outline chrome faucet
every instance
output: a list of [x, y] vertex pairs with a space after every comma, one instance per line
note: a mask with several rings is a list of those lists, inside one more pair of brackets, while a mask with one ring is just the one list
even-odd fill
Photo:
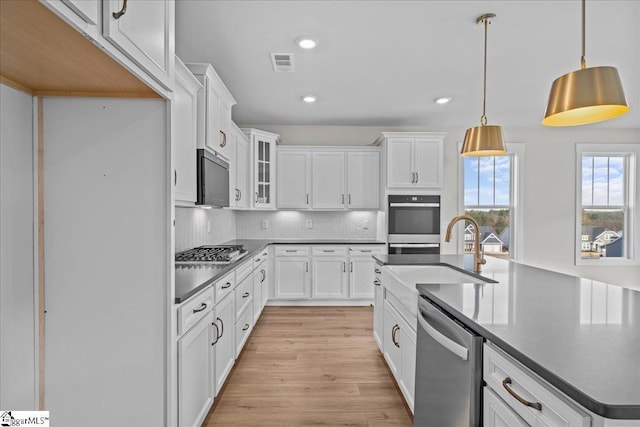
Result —
[[462, 220], [466, 220], [470, 222], [474, 227], [474, 233], [475, 237], [474, 246], [474, 270], [477, 274], [481, 272], [481, 265], [486, 264], [486, 259], [480, 255], [480, 236], [479, 225], [475, 219], [468, 215], [458, 215], [451, 220], [448, 225], [445, 238], [445, 243], [450, 241], [452, 229], [455, 223]]

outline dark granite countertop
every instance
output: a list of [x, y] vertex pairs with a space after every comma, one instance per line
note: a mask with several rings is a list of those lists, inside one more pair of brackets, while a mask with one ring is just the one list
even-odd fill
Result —
[[242, 245], [249, 252], [243, 258], [234, 263], [227, 265], [204, 265], [200, 264], [186, 265], [180, 265], [175, 267], [175, 303], [182, 303], [227, 273], [235, 269], [251, 259], [258, 253], [270, 244], [288, 244], [311, 245], [331, 244], [332, 245], [384, 245], [384, 242], [376, 240], [343, 240], [329, 239], [325, 240], [321, 239], [274, 239], [270, 240], [258, 239], [238, 239], [222, 243], [220, 245]]
[[[476, 284], [417, 285], [418, 293], [435, 303], [472, 329], [495, 344], [584, 407], [603, 417], [617, 419], [640, 419], [640, 292], [614, 285], [567, 275], [495, 258], [488, 257], [481, 276], [493, 280], [498, 283]], [[387, 265], [449, 265], [459, 269], [472, 270], [472, 256], [448, 255], [388, 255], [375, 255], [378, 262]]]

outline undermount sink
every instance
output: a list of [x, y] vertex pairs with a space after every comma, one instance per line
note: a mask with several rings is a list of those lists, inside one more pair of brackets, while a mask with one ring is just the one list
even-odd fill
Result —
[[476, 276], [458, 271], [449, 267], [433, 265], [423, 266], [402, 265], [400, 266], [387, 266], [388, 270], [392, 272], [400, 280], [408, 284], [414, 285], [418, 283], [427, 284], [447, 284], [470, 283], [491, 283], [490, 281], [481, 279]]
[[417, 316], [418, 298], [418, 292], [416, 288], [416, 284], [445, 284], [477, 283], [481, 284], [488, 283], [496, 283], [488, 279], [480, 279], [473, 275], [464, 273], [449, 267], [434, 265], [403, 265], [401, 266], [384, 266], [381, 270], [381, 278], [383, 286], [395, 296], [413, 315]]

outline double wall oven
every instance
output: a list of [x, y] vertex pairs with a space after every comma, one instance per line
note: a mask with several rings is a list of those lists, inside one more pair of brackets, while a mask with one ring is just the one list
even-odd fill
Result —
[[440, 195], [388, 195], [388, 254], [440, 254]]

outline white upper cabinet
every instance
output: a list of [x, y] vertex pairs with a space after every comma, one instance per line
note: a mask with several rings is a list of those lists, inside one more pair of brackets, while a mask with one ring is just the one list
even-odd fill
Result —
[[277, 196], [277, 204], [278, 208], [300, 208], [305, 209], [311, 206], [310, 194], [311, 192], [311, 153], [302, 151], [291, 151], [279, 150], [277, 153], [277, 184], [278, 189]]
[[351, 209], [379, 209], [379, 179], [380, 159], [379, 152], [347, 152], [347, 207]]
[[241, 129], [249, 139], [251, 156], [250, 163], [251, 207], [255, 209], [275, 209], [276, 205], [275, 201], [276, 189], [276, 144], [279, 139], [279, 135], [255, 129]]
[[281, 146], [278, 150], [277, 175], [278, 190], [277, 207], [291, 209], [333, 210], [354, 209], [379, 209], [379, 185], [380, 153], [378, 148], [368, 149], [351, 147], [345, 148], [337, 148], [290, 146], [285, 147]]
[[204, 87], [199, 104], [199, 138], [204, 144], [197, 148], [204, 148], [214, 151], [230, 162], [233, 153], [229, 141], [232, 130], [231, 107], [237, 103], [216, 72], [210, 64], [192, 63], [187, 66]]
[[339, 209], [344, 208], [346, 199], [345, 182], [345, 152], [312, 152], [312, 209]]
[[[167, 89], [172, 89], [174, 54], [174, 1], [168, 0], [103, 0], [103, 36], [113, 45]], [[86, 1], [64, 1], [69, 5], [75, 5], [78, 13], [91, 12], [93, 6], [84, 5], [80, 7]]]
[[385, 132], [377, 139], [377, 143], [384, 144], [386, 148], [387, 158], [387, 188], [420, 188], [429, 189], [442, 187], [443, 165], [443, 144], [446, 134], [442, 133], [422, 132], [399, 132], [393, 133]]
[[183, 63], [176, 57], [176, 69], [171, 118], [172, 122], [172, 140], [174, 172], [173, 180], [174, 188], [174, 197], [176, 201], [181, 201], [195, 203], [197, 195], [196, 184], [197, 115], [198, 95], [202, 88], [200, 84]]
[[249, 142], [247, 138], [237, 127], [232, 121], [230, 134], [235, 140], [235, 153], [233, 165], [235, 166], [235, 171], [233, 178], [230, 171], [230, 184], [233, 180], [234, 185], [230, 187], [230, 206], [239, 209], [247, 209], [249, 206], [250, 191], [248, 187], [249, 179]]

